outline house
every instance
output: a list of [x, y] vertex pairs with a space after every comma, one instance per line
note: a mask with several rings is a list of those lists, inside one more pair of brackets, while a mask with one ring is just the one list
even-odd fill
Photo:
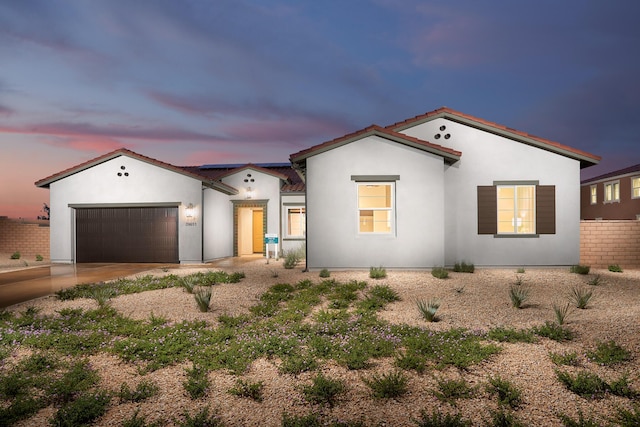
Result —
[[306, 247], [308, 268], [367, 268], [381, 265], [390, 268], [424, 268], [466, 261], [482, 266], [570, 265], [579, 262], [580, 169], [599, 163], [597, 156], [446, 108], [442, 108], [386, 127], [375, 125], [295, 153], [287, 164], [212, 165], [177, 167], [122, 148], [36, 182], [37, 186], [50, 189], [52, 262], [199, 262], [226, 257], [265, 253], [264, 234], [278, 235], [280, 251]]
[[293, 154], [289, 160], [305, 176], [307, 209], [307, 268], [368, 268], [375, 265], [396, 268], [418, 268], [449, 265], [465, 260], [479, 266], [569, 265], [579, 262], [579, 206], [580, 169], [599, 163], [597, 156], [446, 108], [442, 108], [386, 127], [373, 126]]
[[[36, 186], [50, 189], [51, 261], [61, 263], [88, 262], [132, 262], [195, 263], [225, 257], [265, 253], [264, 233], [275, 233], [282, 237], [280, 248], [286, 250], [297, 248], [304, 243], [304, 187], [299, 177], [287, 164], [227, 165], [192, 167], [177, 167], [125, 149], [119, 149], [36, 182]], [[282, 236], [280, 229], [287, 230]]]
[[600, 219], [611, 220], [640, 220], [640, 164], [632, 166], [604, 174], [582, 181], [581, 186], [581, 219], [588, 220]]

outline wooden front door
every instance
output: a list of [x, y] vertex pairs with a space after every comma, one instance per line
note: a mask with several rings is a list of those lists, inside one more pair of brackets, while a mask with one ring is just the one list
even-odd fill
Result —
[[253, 243], [253, 253], [263, 253], [264, 238], [263, 233], [264, 228], [263, 217], [263, 209], [257, 209], [253, 211], [252, 225]]

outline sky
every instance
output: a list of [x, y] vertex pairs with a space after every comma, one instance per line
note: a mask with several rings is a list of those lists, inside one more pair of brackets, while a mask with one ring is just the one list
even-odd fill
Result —
[[0, 0], [0, 216], [36, 218], [49, 200], [48, 190], [36, 188], [33, 182], [121, 147], [178, 166], [230, 163], [287, 162], [290, 154], [374, 124], [385, 126], [444, 106], [601, 156], [601, 164], [582, 170], [582, 180], [640, 162], [640, 3], [636, 0], [483, 0], [290, 0]]

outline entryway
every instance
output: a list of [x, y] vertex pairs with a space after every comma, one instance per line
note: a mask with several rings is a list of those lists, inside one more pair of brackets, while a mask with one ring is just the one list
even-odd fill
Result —
[[264, 226], [265, 222], [264, 213], [265, 210], [261, 207], [239, 207], [237, 219], [237, 246], [238, 256], [244, 256], [258, 254], [264, 253]]

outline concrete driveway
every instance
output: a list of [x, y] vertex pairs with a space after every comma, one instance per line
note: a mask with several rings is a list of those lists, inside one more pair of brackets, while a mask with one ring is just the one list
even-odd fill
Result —
[[121, 264], [90, 263], [86, 264], [75, 264], [63, 265], [59, 264], [0, 273], [0, 309], [19, 303], [52, 294], [61, 289], [70, 287], [82, 283], [92, 283], [120, 278], [159, 268], [179, 268], [179, 265], [146, 264]]

